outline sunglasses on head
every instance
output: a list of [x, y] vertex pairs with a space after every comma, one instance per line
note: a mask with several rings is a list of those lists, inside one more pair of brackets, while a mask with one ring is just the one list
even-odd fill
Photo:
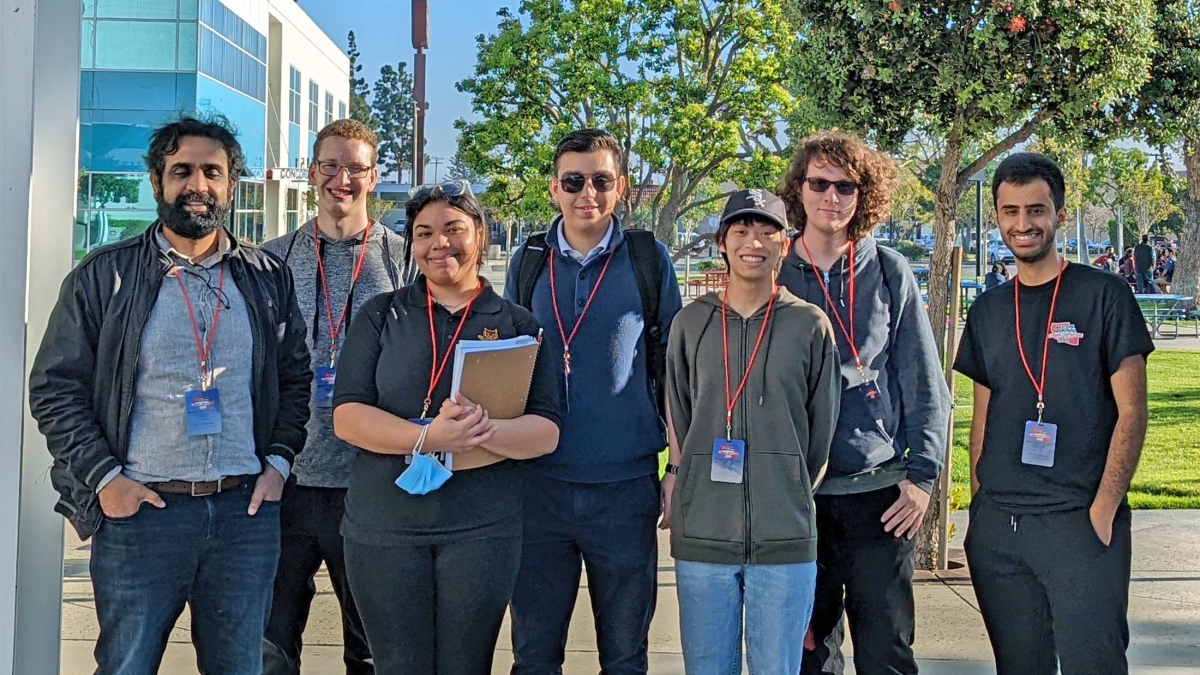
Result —
[[821, 178], [806, 178], [805, 180], [809, 188], [816, 193], [821, 194], [825, 193], [831, 185], [835, 187], [837, 193], [843, 196], [850, 196], [855, 194], [859, 188], [857, 183], [850, 181], [832, 181]]
[[473, 194], [468, 180], [462, 179], [457, 179], [440, 183], [423, 185], [414, 187], [409, 190], [409, 200], [411, 201], [435, 194], [439, 192], [449, 197], [458, 197], [467, 194]]
[[615, 177], [605, 174], [596, 174], [588, 176], [580, 173], [569, 173], [557, 179], [564, 191], [572, 194], [581, 192], [586, 186], [589, 180], [597, 192], [608, 192], [614, 190], [618, 182]]

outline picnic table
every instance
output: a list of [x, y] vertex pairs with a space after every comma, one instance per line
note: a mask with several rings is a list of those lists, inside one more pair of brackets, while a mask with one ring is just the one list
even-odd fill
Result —
[[965, 315], [974, 301], [985, 289], [984, 284], [980, 283], [973, 279], [962, 279], [960, 286], [960, 298], [961, 312]]
[[[1160, 330], [1167, 321], [1175, 324], [1175, 334], [1169, 337], [1178, 337], [1179, 320], [1198, 320], [1195, 312], [1189, 314], [1186, 308], [1194, 302], [1194, 297], [1174, 294], [1135, 294], [1135, 298], [1142, 310], [1143, 315], [1153, 338], [1163, 337]], [[1200, 322], [1197, 322], [1197, 332], [1200, 336]]]

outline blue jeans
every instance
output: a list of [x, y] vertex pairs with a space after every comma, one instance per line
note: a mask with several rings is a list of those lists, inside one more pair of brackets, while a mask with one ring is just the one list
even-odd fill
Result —
[[105, 519], [93, 540], [90, 567], [100, 631], [95, 651], [98, 668], [95, 675], [154, 675], [158, 671], [171, 629], [187, 604], [191, 607], [192, 639], [196, 649], [199, 673], [210, 675], [260, 675], [263, 667], [262, 647], [280, 549], [279, 503], [264, 502], [256, 516], [246, 514], [254, 484], [250, 483], [218, 495], [203, 497], [162, 494], [167, 507], [160, 509], [146, 503], [131, 518]]
[[741, 673], [741, 650], [744, 606], [746, 652], [750, 672], [759, 675], [795, 675], [801, 668], [804, 639], [812, 613], [817, 571], [815, 562], [774, 565], [726, 565], [676, 560], [676, 575], [684, 664], [687, 675], [736, 675]]

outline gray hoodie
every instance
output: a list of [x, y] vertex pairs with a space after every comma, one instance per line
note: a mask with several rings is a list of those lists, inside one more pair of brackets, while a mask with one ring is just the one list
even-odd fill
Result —
[[766, 306], [746, 320], [732, 310], [723, 315], [721, 297], [710, 292], [675, 315], [668, 345], [666, 395], [683, 456], [674, 491], [671, 521], [671, 550], [676, 559], [723, 564], [792, 564], [816, 560], [816, 533], [813, 492], [824, 470], [835, 425], [840, 387], [837, 353], [830, 321], [818, 308], [780, 288], [758, 356], [733, 413], [732, 436], [747, 443], [741, 484], [714, 482], [710, 475], [714, 441], [726, 435], [725, 376], [722, 319], [728, 324], [730, 387], [735, 391], [742, 378], [766, 316]]
[[[874, 380], [882, 396], [886, 419], [877, 422], [857, 388], [865, 381], [855, 366], [847, 340], [840, 329], [835, 329], [840, 356], [843, 394], [840, 413], [829, 461], [829, 473], [821, 487], [821, 494], [855, 494], [886, 488], [906, 479], [929, 492], [942, 469], [946, 450], [950, 401], [933, 334], [915, 278], [906, 260], [896, 251], [878, 246], [871, 236], [856, 243], [854, 268], [856, 273], [855, 337], [866, 376]], [[796, 254], [793, 246], [784, 260], [778, 282], [793, 293], [831, 314], [836, 310], [845, 322], [849, 317], [849, 261], [846, 255], [828, 271], [818, 271], [826, 281], [834, 307], [830, 307], [811, 265]]]
[[[318, 282], [317, 250], [314, 246], [313, 231], [316, 226], [315, 218], [293, 232], [264, 243], [262, 248], [283, 258], [292, 270], [297, 300], [306, 323], [306, 343], [313, 355], [312, 368], [329, 366], [330, 346], [330, 329], [324, 296]], [[334, 436], [332, 425], [332, 408], [316, 408], [314, 397], [310, 394], [310, 415], [307, 423], [308, 434], [304, 452], [298, 455], [293, 471], [299, 485], [314, 487], [343, 488], [348, 486], [351, 469], [358, 450]], [[352, 305], [339, 332], [339, 342], [343, 341], [355, 311], [375, 295], [395, 290], [400, 284], [404, 243], [401, 237], [381, 223], [375, 222], [371, 228], [368, 246], [359, 278], [353, 289]], [[319, 238], [334, 323], [338, 321], [351, 290], [351, 278], [362, 248], [362, 235], [337, 241], [327, 239], [322, 233]], [[314, 339], [314, 322], [319, 326]]]

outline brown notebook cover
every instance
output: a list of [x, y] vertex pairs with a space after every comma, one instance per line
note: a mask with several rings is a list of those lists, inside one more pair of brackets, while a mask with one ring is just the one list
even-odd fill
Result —
[[[511, 349], [469, 353], [464, 358], [460, 391], [467, 399], [483, 407], [493, 419], [514, 419], [524, 414], [532, 380], [539, 344]], [[490, 465], [506, 459], [479, 447], [454, 455], [453, 466], [455, 471], [468, 470]]]

